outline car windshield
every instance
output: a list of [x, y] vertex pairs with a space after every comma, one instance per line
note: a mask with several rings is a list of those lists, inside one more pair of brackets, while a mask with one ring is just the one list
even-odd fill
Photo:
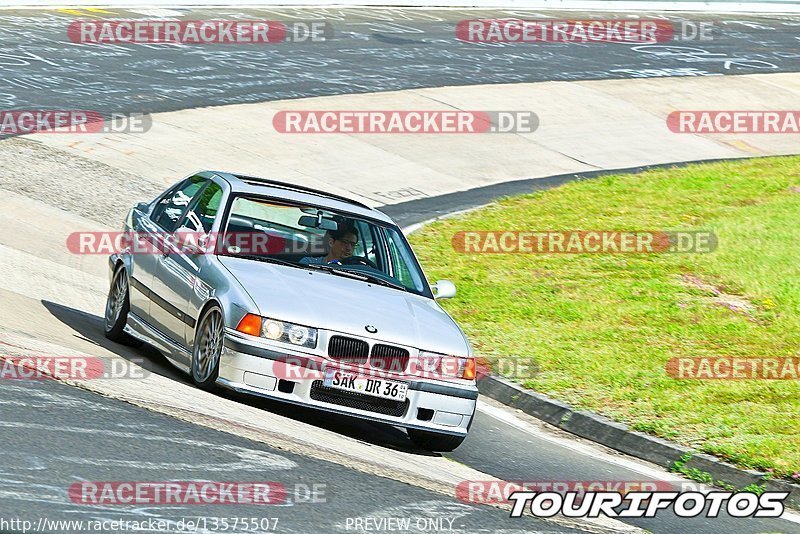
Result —
[[420, 267], [405, 238], [396, 227], [314, 206], [300, 205], [252, 196], [236, 196], [233, 200], [223, 236], [218, 245], [219, 254], [261, 261], [270, 261], [301, 268], [322, 270], [370, 283], [383, 285], [425, 296], [432, 297]]

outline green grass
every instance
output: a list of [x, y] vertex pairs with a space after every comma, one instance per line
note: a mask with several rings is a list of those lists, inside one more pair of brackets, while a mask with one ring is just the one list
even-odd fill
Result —
[[[465, 330], [478, 355], [492, 361], [504, 356], [536, 360], [539, 371], [522, 384], [580, 408], [601, 413], [631, 426], [717, 456], [743, 467], [774, 470], [774, 476], [790, 478], [800, 470], [800, 380], [675, 380], [665, 373], [665, 363], [672, 357], [800, 357], [800, 157], [787, 157], [707, 164], [582, 181], [540, 193], [505, 199], [483, 209], [428, 225], [410, 238], [430, 279], [450, 278], [458, 286], [458, 297], [442, 303]], [[450, 239], [461, 230], [712, 230], [720, 240], [717, 250], [706, 254], [466, 254], [455, 251]], [[751, 313], [738, 312], [714, 302], [712, 292], [684, 281], [688, 274], [752, 303]]]

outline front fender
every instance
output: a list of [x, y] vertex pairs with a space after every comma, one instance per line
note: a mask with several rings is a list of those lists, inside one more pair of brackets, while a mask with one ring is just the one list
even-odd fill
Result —
[[118, 265], [121, 263], [125, 268], [129, 278], [132, 274], [133, 265], [132, 260], [129, 254], [113, 253], [108, 257], [109, 267], [109, 284], [113, 281], [113, 277]]
[[248, 313], [259, 314], [259, 310], [255, 302], [234, 277], [214, 256], [209, 256], [203, 259], [199, 272], [200, 276], [196, 279], [194, 289], [189, 300], [189, 308], [196, 321], [199, 321], [201, 315], [208, 305], [216, 302], [222, 309], [226, 326], [235, 329], [244, 315]]

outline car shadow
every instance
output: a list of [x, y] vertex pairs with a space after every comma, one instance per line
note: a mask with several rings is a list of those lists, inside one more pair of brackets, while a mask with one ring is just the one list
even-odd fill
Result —
[[[331, 413], [308, 407], [294, 405], [260, 397], [250, 396], [219, 388], [215, 393], [230, 400], [334, 432], [338, 434], [370, 444], [417, 455], [428, 456], [439, 456], [441, 455], [420, 448], [413, 444], [405, 431], [394, 426]], [[42, 299], [42, 304], [50, 314], [75, 332], [75, 337], [87, 341], [138, 365], [151, 372], [181, 383], [194, 386], [188, 376], [177, 369], [155, 348], [147, 344], [137, 347], [130, 347], [113, 342], [105, 337], [103, 330], [103, 318], [83, 311]]]
[[46, 300], [40, 301], [51, 315], [70, 328], [75, 332], [75, 337], [100, 347], [140, 366], [148, 371], [187, 384], [191, 383], [188, 377], [172, 366], [162, 354], [152, 346], [145, 344], [140, 347], [128, 346], [113, 342], [105, 337], [103, 329], [103, 318], [99, 316]]

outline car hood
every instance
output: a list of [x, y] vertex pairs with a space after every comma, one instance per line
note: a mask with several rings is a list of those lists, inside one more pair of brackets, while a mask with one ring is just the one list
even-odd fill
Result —
[[[453, 355], [470, 355], [469, 345], [460, 329], [445, 311], [432, 299], [399, 290], [327, 273], [220, 255], [219, 260], [235, 277], [255, 302], [263, 316], [357, 336]], [[377, 328], [377, 333], [371, 334], [364, 329], [368, 324]]]

